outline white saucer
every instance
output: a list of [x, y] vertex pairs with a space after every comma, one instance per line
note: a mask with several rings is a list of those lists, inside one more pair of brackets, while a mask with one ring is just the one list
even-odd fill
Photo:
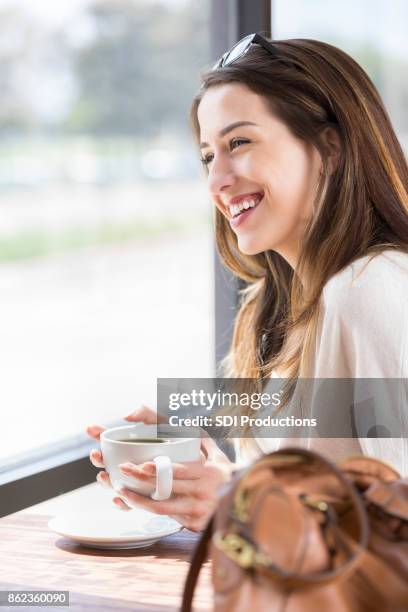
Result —
[[89, 547], [108, 549], [118, 549], [139, 548], [149, 546], [166, 536], [176, 533], [183, 528], [178, 522], [166, 516], [153, 514], [145, 510], [136, 508], [126, 512], [121, 512], [116, 509], [109, 511], [88, 512], [84, 511], [60, 515], [50, 519], [48, 526], [52, 531]]

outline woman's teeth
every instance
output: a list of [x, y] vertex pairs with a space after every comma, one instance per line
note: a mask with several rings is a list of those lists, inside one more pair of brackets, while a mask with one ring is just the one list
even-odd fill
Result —
[[259, 203], [263, 196], [258, 196], [257, 198], [245, 200], [241, 202], [238, 204], [229, 205], [230, 214], [234, 217], [238, 215], [244, 210], [246, 210], [250, 208], [253, 208]]

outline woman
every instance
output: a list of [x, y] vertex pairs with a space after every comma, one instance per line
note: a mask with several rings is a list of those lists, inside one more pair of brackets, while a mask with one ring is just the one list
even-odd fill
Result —
[[[226, 265], [247, 284], [236, 320], [232, 347], [225, 364], [225, 376], [262, 379], [279, 376], [287, 378], [408, 378], [408, 187], [408, 173], [405, 158], [377, 90], [359, 65], [342, 51], [326, 43], [310, 40], [269, 41], [255, 34], [239, 42], [203, 77], [201, 90], [192, 103], [191, 119], [207, 172], [208, 188], [216, 208], [216, 232], [218, 249]], [[187, 527], [197, 530], [202, 528], [215, 505], [217, 489], [230, 475], [231, 464], [211, 441], [203, 442], [206, 452], [199, 464], [175, 466], [174, 498], [164, 502], [155, 502], [128, 491], [113, 500], [124, 510], [138, 504], [154, 512], [172, 515]], [[372, 453], [392, 463], [404, 474], [408, 473], [407, 439], [308, 439], [307, 446], [325, 451], [334, 459], [361, 452]], [[154, 478], [154, 466], [150, 463], [140, 466], [128, 466], [125, 473], [141, 480]], [[276, 449], [281, 442], [260, 438], [251, 445], [258, 453]], [[153, 411], [143, 408], [127, 418], [132, 421], [156, 419]], [[93, 464], [103, 467], [103, 459], [99, 451], [91, 452]], [[102, 428], [93, 425], [87, 431], [97, 439]], [[100, 472], [97, 480], [109, 485], [108, 474]]]

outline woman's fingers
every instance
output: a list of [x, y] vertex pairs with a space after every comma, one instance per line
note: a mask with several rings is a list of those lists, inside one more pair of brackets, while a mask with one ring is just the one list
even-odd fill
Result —
[[199, 516], [202, 512], [201, 507], [201, 502], [185, 496], [177, 496], [164, 501], [156, 501], [127, 489], [126, 487], [121, 487], [117, 492], [120, 497], [124, 500], [126, 504], [132, 507], [141, 507], [155, 514], [174, 515], [187, 515], [191, 517]]
[[112, 486], [109, 475], [107, 472], [103, 471], [99, 472], [96, 477], [97, 482], [102, 486], [106, 488], [111, 488]]
[[189, 496], [197, 498], [204, 497], [206, 494], [202, 487], [202, 483], [197, 479], [193, 480], [173, 480], [172, 494], [179, 495]]
[[136, 422], [142, 422], [146, 424], [151, 424], [162, 423], [167, 422], [167, 418], [154, 410], [148, 406], [142, 405], [142, 406], [130, 414], [122, 418], [127, 421]]
[[123, 463], [118, 466], [121, 472], [126, 475], [134, 478], [140, 481], [147, 482], [154, 484], [156, 479], [151, 474], [147, 473], [143, 470], [143, 465], [138, 465], [130, 463]]
[[196, 518], [192, 518], [188, 516], [184, 515], [172, 515], [169, 517], [181, 523], [185, 528], [195, 532], [198, 532], [204, 529], [208, 521], [208, 517], [204, 516], [204, 515], [200, 517]]
[[[201, 497], [201, 493], [205, 495], [202, 484], [199, 482], [204, 473], [202, 465], [173, 464], [173, 485], [172, 492], [177, 495], [189, 495], [197, 497]], [[138, 465], [130, 463], [119, 464], [120, 471], [127, 476], [154, 486], [156, 482], [155, 473], [155, 463], [149, 463]], [[108, 473], [105, 470], [97, 473], [97, 482], [103, 486], [110, 487], [112, 486]], [[91, 461], [95, 467], [104, 467], [102, 456], [99, 450], [93, 450], [90, 456]]]
[[143, 422], [147, 424], [153, 424], [157, 423], [157, 413], [151, 408], [147, 406], [143, 405], [142, 406], [123, 418], [128, 421], [135, 422]]
[[227, 456], [225, 454], [217, 445], [212, 438], [207, 435], [201, 439], [201, 449], [209, 460], [219, 462], [225, 463], [230, 465], [231, 463]]
[[[198, 479], [202, 478], [204, 471], [204, 459], [202, 459], [197, 461], [185, 463], [172, 463], [173, 475], [173, 479], [187, 480]], [[154, 462], [146, 462], [139, 466], [143, 473], [150, 475], [156, 475], [156, 466]]]
[[96, 439], [99, 440], [100, 436], [100, 435], [106, 428], [102, 426], [96, 425], [91, 425], [86, 428], [86, 430], [87, 434]]
[[164, 501], [155, 501], [150, 498], [140, 495], [122, 486], [118, 491], [118, 496], [113, 498], [115, 505], [120, 509], [126, 511], [136, 507], [140, 507], [153, 513], [161, 515], [167, 515], [174, 519], [187, 528], [193, 531], [199, 531], [203, 529], [214, 509], [215, 502], [210, 503], [208, 500], [197, 500], [191, 497], [179, 495]]
[[112, 501], [113, 501], [118, 508], [125, 511], [129, 511], [132, 510], [132, 507], [128, 506], [120, 497], [114, 497]]
[[96, 449], [92, 449], [89, 456], [90, 458], [91, 463], [96, 467], [101, 468], [105, 468], [102, 454], [100, 450]]
[[[122, 418], [127, 421], [136, 422], [142, 422], [148, 424], [154, 424], [160, 422], [166, 422], [166, 418], [162, 415], [158, 414], [155, 410], [147, 406], [143, 405], [142, 406], [130, 414]], [[99, 440], [101, 433], [107, 428], [96, 424], [94, 424], [87, 427], [86, 430], [87, 434], [95, 439]]]
[[[201, 493], [205, 494], [197, 479], [193, 480], [179, 480], [174, 476], [172, 491], [172, 494], [177, 495], [185, 495], [195, 497], [201, 497]], [[156, 482], [155, 477], [147, 474], [143, 469], [144, 464], [140, 466], [129, 463], [120, 464], [119, 468], [125, 475], [134, 478], [138, 481], [146, 482], [154, 486]]]
[[[96, 480], [102, 487], [107, 488], [113, 488], [108, 473], [104, 471], [100, 471], [97, 475]], [[112, 501], [113, 501], [118, 508], [125, 511], [128, 511], [132, 509], [132, 507], [128, 505], [119, 497], [114, 497]]]

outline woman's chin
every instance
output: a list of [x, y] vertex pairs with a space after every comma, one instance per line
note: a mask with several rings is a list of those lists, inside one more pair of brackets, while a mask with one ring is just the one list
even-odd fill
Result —
[[248, 240], [238, 238], [238, 247], [241, 253], [248, 255], [256, 255], [266, 250], [260, 246], [259, 242]]

